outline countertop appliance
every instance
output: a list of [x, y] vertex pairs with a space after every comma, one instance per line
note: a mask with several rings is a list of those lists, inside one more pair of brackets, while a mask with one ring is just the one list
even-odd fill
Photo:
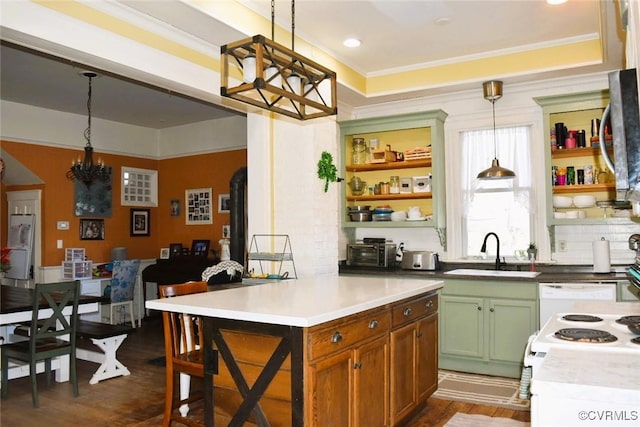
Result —
[[640, 234], [633, 234], [628, 238], [629, 245], [629, 249], [636, 251], [635, 262], [627, 270], [627, 275], [631, 283], [640, 290]]
[[[615, 174], [616, 182], [616, 199], [620, 201], [628, 200], [636, 204], [640, 204], [640, 120], [638, 98], [638, 87], [636, 75], [636, 69], [627, 69], [609, 73], [610, 104], [606, 108], [600, 122], [604, 124], [610, 118], [613, 141], [613, 148], [615, 160], [615, 166], [608, 155], [604, 142], [600, 144], [601, 151], [608, 168]], [[605, 141], [604, 134], [605, 126], [600, 126], [599, 141]], [[638, 215], [637, 210], [633, 209], [633, 214]]]
[[362, 242], [347, 245], [347, 257], [346, 264], [351, 266], [374, 267], [391, 268], [396, 266], [396, 252], [397, 244], [386, 242], [385, 238], [364, 238]]
[[434, 271], [439, 269], [439, 258], [438, 253], [430, 251], [404, 251], [401, 264], [401, 269]]
[[[549, 319], [538, 334], [530, 342], [530, 358], [534, 359], [531, 365], [531, 427], [570, 426], [581, 426], [588, 424], [603, 426], [622, 425], [620, 417], [625, 417], [632, 424], [639, 419], [638, 404], [640, 397], [640, 386], [637, 362], [640, 358], [640, 337], [631, 333], [626, 324], [640, 320], [640, 306], [636, 303], [613, 303], [589, 302], [594, 307], [612, 307], [600, 313], [591, 309], [579, 310], [556, 314]], [[579, 303], [573, 308], [581, 308]], [[636, 417], [634, 422], [630, 417]]]

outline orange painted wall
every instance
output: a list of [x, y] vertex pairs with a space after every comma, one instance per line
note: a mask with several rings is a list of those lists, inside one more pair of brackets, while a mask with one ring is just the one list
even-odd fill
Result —
[[[63, 240], [65, 248], [70, 247], [85, 248], [88, 259], [97, 262], [109, 261], [111, 248], [118, 246], [127, 246], [129, 258], [158, 258], [161, 247], [168, 247], [169, 243], [178, 242], [190, 247], [192, 239], [211, 239], [212, 249], [218, 249], [217, 241], [222, 237], [222, 224], [229, 224], [229, 213], [217, 213], [218, 193], [229, 193], [229, 180], [237, 169], [246, 165], [246, 149], [158, 161], [152, 159], [97, 153], [107, 165], [113, 167], [114, 182], [111, 218], [105, 218], [105, 240], [79, 240], [79, 217], [74, 216], [74, 184], [64, 177], [72, 160], [78, 157], [79, 150], [75, 150], [6, 141], [2, 141], [2, 148], [39, 177], [45, 183], [37, 186], [11, 186], [2, 184], [0, 236], [0, 245], [6, 245], [7, 213], [6, 192], [36, 188], [43, 189], [42, 217], [42, 266], [60, 265], [64, 257], [64, 250], [56, 248], [57, 239]], [[158, 170], [159, 206], [150, 209], [150, 236], [130, 237], [130, 206], [120, 206], [120, 175], [122, 166]], [[211, 187], [213, 192], [214, 206], [213, 225], [185, 225], [184, 189]], [[170, 217], [170, 199], [179, 199], [181, 204], [181, 217]], [[69, 221], [70, 231], [56, 230], [57, 221]]]

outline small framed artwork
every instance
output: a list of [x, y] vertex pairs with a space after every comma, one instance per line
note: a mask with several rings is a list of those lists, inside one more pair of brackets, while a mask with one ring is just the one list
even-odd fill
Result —
[[169, 249], [169, 257], [172, 258], [178, 257], [182, 255], [182, 244], [180, 243], [171, 243]]
[[220, 194], [218, 198], [218, 212], [221, 213], [229, 213], [230, 211], [230, 195], [228, 194]]
[[131, 208], [130, 213], [130, 235], [134, 237], [141, 236], [150, 236], [150, 209]]
[[191, 255], [200, 256], [207, 256], [209, 250], [210, 240], [193, 240], [191, 248]]
[[202, 188], [200, 189], [189, 189], [185, 190], [185, 201], [186, 209], [185, 216], [187, 225], [208, 224], [212, 224], [212, 188]]
[[161, 248], [160, 253], [160, 259], [168, 259], [170, 256], [170, 249], [168, 248]]
[[170, 216], [175, 217], [179, 217], [180, 215], [180, 200], [178, 199], [171, 199], [170, 204]]
[[80, 219], [80, 240], [104, 240], [105, 236], [104, 219]]
[[229, 239], [231, 236], [230, 229], [230, 225], [227, 224], [222, 226], [222, 238], [227, 239]]

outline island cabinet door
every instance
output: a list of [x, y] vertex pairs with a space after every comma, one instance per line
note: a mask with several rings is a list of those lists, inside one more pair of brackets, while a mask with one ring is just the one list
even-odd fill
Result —
[[363, 345], [355, 349], [354, 366], [354, 403], [355, 407], [354, 416], [354, 426], [361, 427], [379, 426], [384, 427], [389, 425], [389, 345], [387, 335]]
[[342, 427], [352, 425], [352, 420], [354, 369], [353, 351], [347, 350], [310, 365], [309, 374], [311, 397], [309, 412], [310, 424], [315, 427]]
[[438, 315], [436, 313], [419, 321], [417, 325], [417, 375], [418, 401], [424, 401], [437, 390], [438, 376], [438, 350], [437, 346], [438, 340]]
[[391, 332], [390, 336], [391, 348], [391, 389], [390, 393], [391, 409], [391, 424], [395, 425], [412, 411], [417, 405], [416, 383], [417, 379], [416, 362], [416, 323], [412, 323]]

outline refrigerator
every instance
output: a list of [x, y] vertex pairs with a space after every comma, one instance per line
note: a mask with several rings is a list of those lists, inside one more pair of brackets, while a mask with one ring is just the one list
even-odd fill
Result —
[[11, 268], [6, 273], [7, 278], [23, 280], [29, 280], [31, 277], [33, 254], [33, 250], [35, 227], [35, 215], [31, 214], [11, 214], [9, 219], [7, 241], [7, 247], [11, 249], [9, 255]]

